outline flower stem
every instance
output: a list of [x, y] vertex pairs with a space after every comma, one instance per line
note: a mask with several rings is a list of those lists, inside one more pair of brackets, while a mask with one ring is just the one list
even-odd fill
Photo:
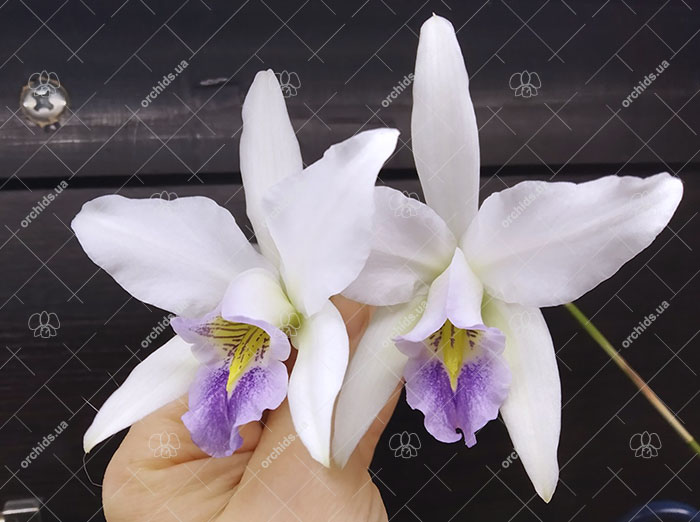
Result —
[[610, 357], [617, 365], [632, 381], [639, 390], [690, 447], [696, 453], [700, 456], [700, 444], [695, 439], [683, 426], [650, 387], [626, 361], [600, 331], [581, 311], [574, 303], [569, 303], [564, 305], [567, 309], [586, 331]]

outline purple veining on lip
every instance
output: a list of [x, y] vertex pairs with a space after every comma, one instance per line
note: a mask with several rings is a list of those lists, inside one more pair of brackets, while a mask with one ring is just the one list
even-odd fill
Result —
[[[260, 321], [232, 322], [223, 320], [216, 311], [198, 319], [174, 318], [171, 323], [176, 332], [193, 345], [193, 354], [203, 363], [189, 389], [189, 411], [183, 415], [182, 420], [190, 432], [192, 439], [199, 448], [213, 457], [229, 456], [243, 444], [239, 431], [240, 426], [260, 419], [265, 409], [276, 409], [286, 397], [288, 378], [286, 366], [281, 362], [288, 357], [290, 348], [287, 337], [278, 329], [266, 324], [255, 325]], [[264, 342], [248, 360], [239, 349], [249, 329], [254, 329], [254, 337], [259, 339], [264, 335]], [[231, 389], [226, 391], [232, 361], [245, 361]]]
[[270, 366], [252, 366], [240, 377], [230, 395], [226, 391], [228, 372], [228, 366], [215, 368], [204, 366], [200, 369], [190, 389], [189, 402], [189, 411], [183, 415], [182, 420], [190, 432], [192, 439], [199, 448], [213, 457], [229, 456], [242, 445], [243, 441], [239, 433], [239, 427], [249, 422], [259, 420], [264, 410], [275, 408], [285, 399], [287, 387], [287, 376], [286, 367], [280, 361], [271, 361]]
[[470, 447], [476, 444], [475, 432], [497, 417], [499, 409], [507, 395], [511, 377], [510, 372], [502, 356], [505, 340], [503, 335], [496, 328], [487, 328], [478, 345], [473, 348], [474, 352], [466, 356], [457, 380], [456, 391], [451, 388], [449, 375], [440, 357], [423, 343], [423, 349], [416, 350], [416, 343], [398, 339], [397, 346], [406, 352], [418, 354], [410, 358], [404, 371], [406, 381], [407, 401], [412, 408], [420, 410], [425, 416], [424, 423], [428, 432], [441, 442], [455, 442], [463, 437], [457, 430], [463, 432], [466, 445]]

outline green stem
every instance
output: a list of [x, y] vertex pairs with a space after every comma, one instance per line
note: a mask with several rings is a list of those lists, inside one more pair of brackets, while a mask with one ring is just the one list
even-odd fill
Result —
[[567, 309], [586, 331], [611, 358], [617, 365], [632, 381], [639, 390], [690, 447], [696, 454], [700, 455], [700, 444], [695, 439], [683, 426], [649, 386], [625, 360], [600, 331], [581, 311], [574, 303], [569, 303], [564, 305]]

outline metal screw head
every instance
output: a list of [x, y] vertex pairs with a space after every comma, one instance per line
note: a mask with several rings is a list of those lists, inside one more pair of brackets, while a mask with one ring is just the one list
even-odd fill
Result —
[[0, 516], [0, 521], [7, 522], [37, 522], [41, 522], [41, 500], [34, 498], [7, 501], [4, 505], [4, 507]]
[[39, 73], [34, 73], [22, 90], [20, 96], [20, 105], [22, 112], [30, 121], [43, 128], [58, 123], [65, 112], [68, 105], [68, 98], [67, 91], [60, 83], [55, 73], [49, 73], [43, 71]]

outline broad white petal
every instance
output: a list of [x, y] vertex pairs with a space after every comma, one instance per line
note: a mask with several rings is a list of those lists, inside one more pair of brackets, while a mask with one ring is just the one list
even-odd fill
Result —
[[394, 392], [402, 377], [407, 357], [396, 348], [393, 338], [402, 335], [411, 329], [423, 313], [425, 306], [425, 296], [420, 296], [412, 301], [400, 305], [383, 307], [376, 309], [364, 335], [350, 361], [337, 402], [332, 446], [334, 462], [343, 468], [358, 444]]
[[461, 243], [472, 268], [482, 281], [489, 294], [505, 301], [540, 307], [557, 305], [575, 300], [614, 274], [621, 266], [647, 247], [669, 222], [682, 197], [683, 187], [681, 181], [664, 172], [647, 178], [609, 176], [585, 183], [527, 181], [492, 195], [486, 199]]
[[122, 287], [139, 300], [185, 317], [195, 317], [208, 312], [218, 305], [230, 281], [243, 270], [268, 264], [247, 240], [230, 213], [210, 199], [203, 197], [184, 197], [169, 201], [158, 199], [130, 199], [116, 195], [108, 195], [86, 202], [71, 224], [81, 245], [91, 260], [111, 275]]
[[330, 452], [332, 424], [335, 401], [342, 384], [348, 361], [349, 343], [346, 328], [341, 315], [331, 302], [327, 301], [320, 312], [304, 320], [298, 334], [292, 339], [298, 353], [289, 381], [288, 399], [294, 426], [299, 436], [313, 458], [325, 466], [330, 466]]
[[425, 310], [417, 324], [406, 334], [401, 339], [413, 343], [420, 343], [442, 327], [448, 318], [458, 329], [469, 329], [483, 327], [481, 312], [481, 306], [483, 294], [483, 287], [468, 265], [461, 250], [457, 248], [449, 266], [432, 284], [429, 290]]
[[264, 200], [269, 229], [281, 258], [281, 273], [289, 297], [299, 311], [308, 316], [319, 311], [330, 296], [341, 292], [357, 277], [365, 263], [371, 249], [372, 218], [374, 211], [373, 189], [376, 178], [383, 164], [394, 150], [399, 132], [392, 129], [378, 129], [360, 133], [328, 149], [322, 158], [298, 175], [288, 177], [270, 191]]
[[146, 416], [187, 393], [190, 385], [200, 365], [192, 354], [191, 345], [183, 341], [179, 336], [175, 336], [137, 365], [124, 382], [108, 399], [100, 409], [91, 425], [84, 436], [84, 449], [87, 453], [98, 444], [114, 434], [130, 426]]
[[452, 24], [445, 19], [434, 15], [424, 23], [421, 29], [417, 54], [413, 92], [413, 106], [411, 127], [414, 158], [427, 203], [444, 219], [458, 239], [467, 228], [478, 207], [479, 175], [479, 148], [477, 123], [469, 92], [469, 82], [463, 57]]
[[397, 304], [409, 301], [420, 291], [428, 286], [449, 265], [456, 247], [456, 239], [442, 219], [429, 206], [390, 187], [377, 187], [374, 194], [375, 210], [372, 250], [361, 274], [342, 293], [351, 299], [376, 306]]
[[[249, 323], [251, 320], [264, 323], [285, 330], [298, 328], [301, 319], [288, 299], [281, 286], [278, 276], [271, 271], [261, 268], [255, 268], [239, 274], [231, 283], [222, 302], [221, 316], [228, 321]], [[262, 328], [261, 324], [255, 324]]]
[[561, 391], [555, 352], [549, 330], [539, 309], [487, 298], [483, 312], [485, 323], [502, 331], [506, 337], [505, 358], [511, 369], [512, 379], [509, 395], [501, 408], [501, 413], [516, 451], [538, 494], [548, 503], [557, 487], [559, 469], [557, 457], [561, 420]]
[[300, 172], [303, 168], [302, 159], [299, 146], [287, 112], [285, 101], [277, 78], [272, 70], [258, 72], [245, 98], [242, 109], [243, 127], [240, 144], [240, 167], [245, 192], [247, 212], [252, 224], [262, 253], [273, 262], [277, 264], [278, 254], [266, 226], [262, 201], [269, 188], [289, 175]]

